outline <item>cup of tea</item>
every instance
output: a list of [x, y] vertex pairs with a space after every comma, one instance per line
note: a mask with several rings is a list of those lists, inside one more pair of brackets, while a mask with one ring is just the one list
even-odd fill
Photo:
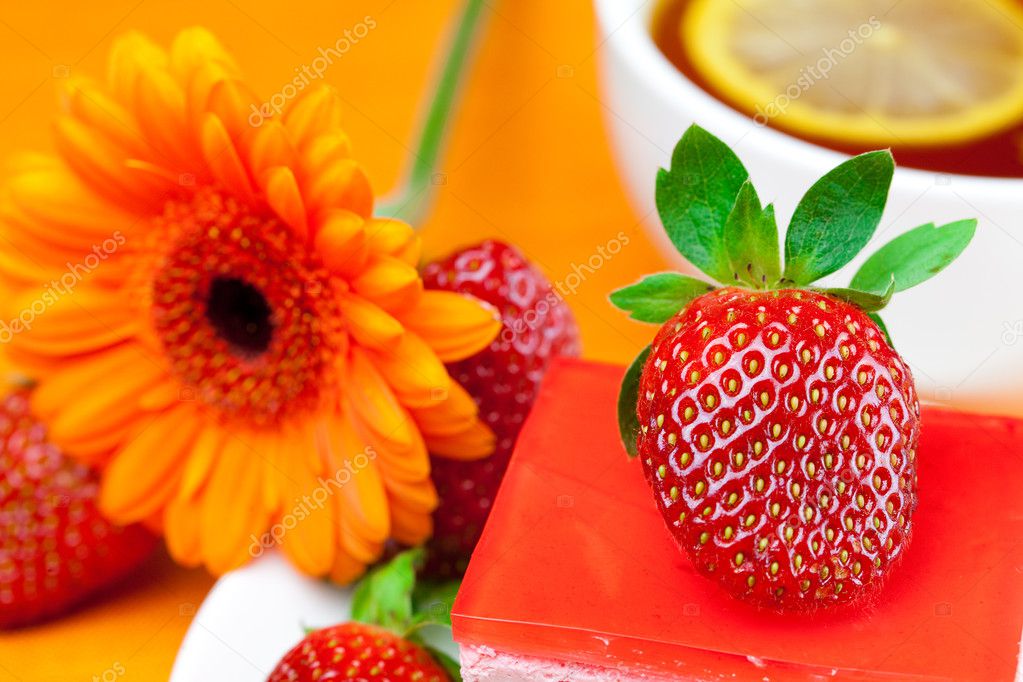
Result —
[[[673, 144], [690, 124], [697, 123], [725, 141], [743, 160], [764, 203], [774, 202], [780, 225], [786, 224], [803, 193], [827, 171], [856, 153], [890, 147], [898, 164], [884, 216], [874, 238], [875, 247], [918, 225], [976, 218], [980, 222], [972, 245], [941, 277], [897, 296], [883, 314], [897, 348], [912, 366], [922, 399], [1006, 414], [1023, 414], [1023, 243], [1023, 4], [1019, 0], [862, 2], [832, 0], [595, 0], [601, 43], [603, 102], [620, 172], [656, 240], [673, 259], [681, 258], [664, 237], [654, 210], [654, 183], [658, 168], [668, 167]], [[833, 286], [847, 285], [860, 260], [824, 281]]]

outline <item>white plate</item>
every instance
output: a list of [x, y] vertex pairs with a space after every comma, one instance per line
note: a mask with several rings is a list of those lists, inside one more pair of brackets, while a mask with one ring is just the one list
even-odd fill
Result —
[[350, 613], [351, 590], [338, 588], [300, 574], [278, 553], [270, 552], [241, 569], [226, 574], [216, 583], [199, 609], [182, 643], [170, 678], [171, 682], [196, 682], [220, 679], [238, 682], [263, 682], [283, 655], [303, 638], [306, 628], [319, 628], [348, 620]]

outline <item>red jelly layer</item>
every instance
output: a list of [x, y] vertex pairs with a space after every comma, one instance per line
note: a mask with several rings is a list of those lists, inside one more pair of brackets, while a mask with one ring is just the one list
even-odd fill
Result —
[[455, 639], [465, 646], [487, 646], [510, 653], [703, 679], [776, 680], [1013, 680], [1023, 622], [1023, 422], [924, 408], [922, 440], [918, 452], [920, 502], [910, 548], [876, 603], [808, 616], [787, 616], [758, 610], [734, 599], [696, 573], [664, 527], [637, 461], [629, 461], [619, 441], [615, 409], [622, 368], [579, 361], [562, 361], [551, 370], [523, 432], [483, 536], [470, 565], [453, 612]]

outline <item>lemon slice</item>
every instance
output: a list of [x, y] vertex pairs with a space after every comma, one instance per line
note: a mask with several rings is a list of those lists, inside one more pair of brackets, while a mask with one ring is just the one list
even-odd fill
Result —
[[1023, 119], [1023, 7], [1013, 0], [691, 0], [681, 22], [682, 42], [694, 69], [727, 99], [762, 123], [772, 122], [799, 135], [848, 143], [880, 146], [939, 145], [962, 142], [987, 136]]

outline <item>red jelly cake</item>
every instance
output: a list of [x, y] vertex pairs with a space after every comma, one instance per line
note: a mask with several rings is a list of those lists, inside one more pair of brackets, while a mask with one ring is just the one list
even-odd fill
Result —
[[654, 504], [639, 462], [628, 459], [616, 429], [615, 407], [623, 369], [580, 361], [561, 361], [551, 370], [522, 434], [487, 526], [471, 562], [453, 612], [454, 635], [461, 646], [465, 682], [653, 680], [1014, 680], [1017, 675], [1023, 608], [1023, 422], [924, 407], [918, 456], [919, 500], [912, 539], [904, 557], [875, 600], [867, 604], [803, 614], [779, 614], [736, 600], [697, 572], [675, 545]]

